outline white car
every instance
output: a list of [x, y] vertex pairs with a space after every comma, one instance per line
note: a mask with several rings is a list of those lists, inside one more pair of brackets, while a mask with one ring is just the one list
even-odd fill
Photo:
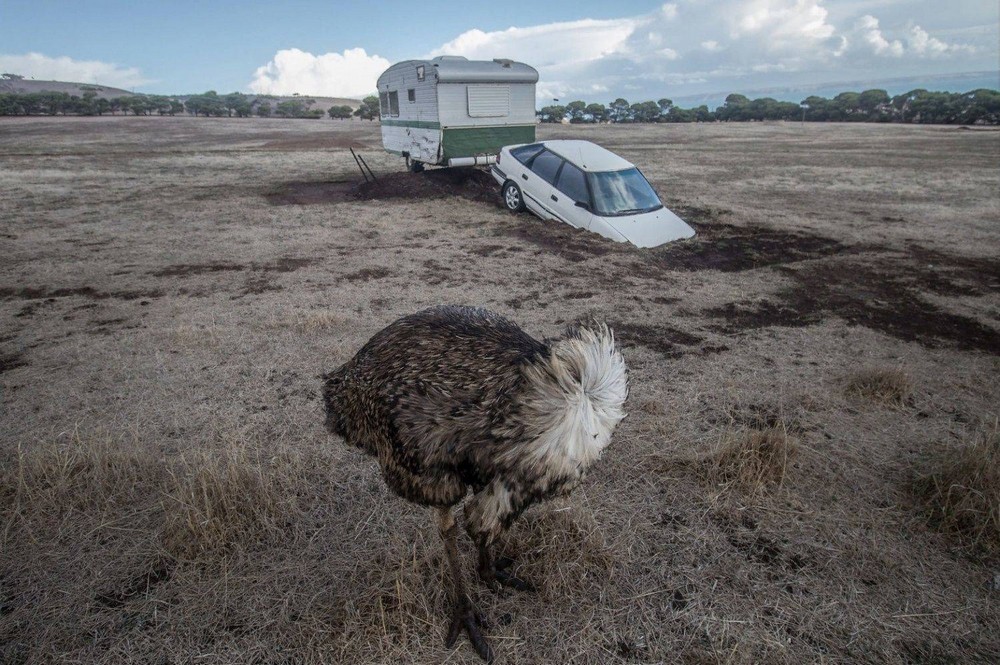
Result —
[[589, 141], [577, 140], [553, 140], [503, 147], [490, 173], [501, 186], [504, 203], [511, 212], [520, 212], [526, 208], [542, 218], [562, 221], [574, 227], [588, 230], [620, 242], [629, 242], [638, 247], [653, 247], [672, 241], [695, 236], [694, 230], [676, 215], [664, 207], [654, 190], [636, 166], [617, 155]]

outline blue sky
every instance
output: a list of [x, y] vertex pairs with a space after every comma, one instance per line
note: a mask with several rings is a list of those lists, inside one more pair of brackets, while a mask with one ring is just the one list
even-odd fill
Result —
[[800, 88], [835, 82], [897, 78], [936, 80], [961, 72], [988, 71], [987, 84], [999, 68], [998, 3], [990, 0], [949, 0], [946, 12], [938, 2], [901, 0], [678, 0], [669, 3], [628, 0], [463, 2], [447, 1], [357, 3], [307, 0], [263, 3], [231, 0], [159, 2], [0, 0], [0, 70], [37, 77], [102, 83], [149, 92], [186, 93], [211, 89], [358, 96], [374, 88], [374, 77], [392, 61], [448, 53], [475, 58], [514, 57], [540, 69], [539, 98], [566, 97], [603, 101], [619, 96], [630, 98], [692, 97], [718, 91]]

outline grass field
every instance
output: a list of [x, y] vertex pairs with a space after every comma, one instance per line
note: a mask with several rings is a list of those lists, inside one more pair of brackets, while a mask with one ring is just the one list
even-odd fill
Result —
[[[540, 137], [595, 139], [639, 165], [669, 206], [698, 229], [695, 239], [644, 251], [500, 208], [499, 195], [480, 174], [404, 174], [402, 161], [381, 153], [377, 126], [366, 122], [129, 118], [0, 118], [0, 661], [7, 663], [480, 663], [467, 641], [447, 651], [448, 579], [433, 514], [389, 495], [373, 461], [324, 432], [318, 376], [349, 358], [372, 334], [400, 316], [439, 302], [481, 305], [510, 316], [536, 337], [558, 334], [567, 323], [593, 315], [614, 327], [631, 370], [630, 411], [601, 462], [571, 498], [534, 507], [516, 523], [501, 547], [539, 592], [495, 594], [473, 583], [499, 663], [997, 662], [1000, 650], [1000, 132], [939, 127], [775, 124], [541, 127]], [[382, 180], [361, 190], [348, 146], [359, 148]], [[467, 574], [473, 571], [473, 546], [462, 536]]]

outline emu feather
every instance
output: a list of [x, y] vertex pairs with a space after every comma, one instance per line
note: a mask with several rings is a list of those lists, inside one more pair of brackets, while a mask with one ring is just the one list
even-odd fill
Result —
[[561, 339], [537, 341], [507, 319], [484, 309], [444, 305], [403, 317], [378, 333], [347, 363], [323, 378], [327, 429], [377, 458], [386, 484], [402, 498], [439, 509], [441, 531], [454, 577], [456, 609], [447, 640], [450, 644], [464, 627], [480, 655], [490, 661], [493, 653], [479, 631], [480, 619], [466, 591], [457, 560], [456, 527], [450, 509], [472, 493], [465, 505], [466, 529], [479, 548], [479, 575], [490, 585], [504, 584], [523, 589], [531, 586], [505, 572], [493, 559], [491, 547], [498, 536], [531, 504], [574, 489], [610, 442], [614, 429], [625, 416], [624, 403], [628, 395], [627, 369], [610, 330], [604, 325], [571, 328]]

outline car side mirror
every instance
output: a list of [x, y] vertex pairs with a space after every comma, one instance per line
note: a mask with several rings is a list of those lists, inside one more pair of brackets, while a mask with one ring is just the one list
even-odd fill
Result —
[[587, 203], [582, 201], [578, 201], [574, 203], [576, 206], [584, 209], [588, 211], [592, 210], [591, 209], [590, 205]]

